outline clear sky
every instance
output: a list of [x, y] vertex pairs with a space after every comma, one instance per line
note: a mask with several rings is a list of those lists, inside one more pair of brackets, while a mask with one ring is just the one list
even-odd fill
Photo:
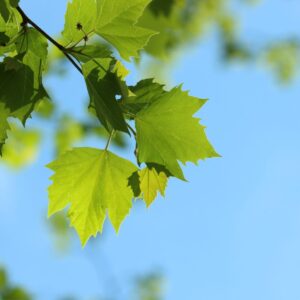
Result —
[[[189, 89], [192, 95], [210, 99], [199, 115], [206, 126], [208, 136], [223, 157], [199, 163], [199, 168], [189, 164], [185, 169], [189, 184], [171, 179], [165, 199], [159, 198], [148, 211], [143, 205], [137, 205], [124, 223], [117, 237], [109, 224], [104, 237], [91, 242], [83, 251], [74, 233], [70, 253], [63, 255], [56, 251], [46, 219], [48, 177], [52, 173], [43, 166], [54, 158], [49, 138], [44, 141], [38, 162], [16, 173], [2, 166], [0, 168], [0, 263], [8, 268], [14, 281], [23, 285], [40, 300], [52, 300], [64, 295], [75, 295], [85, 300], [110, 289], [120, 299], [126, 299], [131, 281], [136, 275], [158, 269], [165, 275], [167, 283], [166, 300], [300, 300], [300, 138], [300, 83], [299, 78], [288, 86], [280, 86], [261, 65], [224, 65], [220, 60], [216, 35], [210, 35], [204, 41], [185, 52], [172, 74], [174, 84], [184, 83], [184, 88]], [[266, 0], [262, 4], [249, 9], [239, 6], [235, 7], [242, 17], [241, 27], [245, 41], [261, 42], [291, 34], [299, 35], [300, 5], [299, 0]], [[57, 79], [51, 78], [47, 82], [62, 110], [70, 110], [79, 116], [86, 100], [84, 82], [77, 72], [72, 70], [69, 76]], [[23, 9], [31, 13], [33, 19], [52, 34], [57, 34], [63, 26], [63, 18], [66, 0], [22, 0]], [[92, 141], [87, 146], [98, 146]]]

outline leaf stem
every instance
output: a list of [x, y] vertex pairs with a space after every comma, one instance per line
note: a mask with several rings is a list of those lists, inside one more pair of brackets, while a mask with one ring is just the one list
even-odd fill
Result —
[[21, 8], [19, 5], [17, 8], [18, 11], [21, 15], [23, 19], [24, 24], [29, 24], [42, 34], [45, 38], [60, 50], [78, 71], [82, 74], [83, 74], [81, 68], [77, 65], [76, 61], [72, 58], [70, 54], [67, 53], [67, 49], [55, 40], [49, 35], [40, 27], [33, 21], [29, 18]]
[[110, 133], [110, 134], [105, 147], [105, 151], [107, 151], [114, 135], [115, 134], [115, 130], [113, 129]]

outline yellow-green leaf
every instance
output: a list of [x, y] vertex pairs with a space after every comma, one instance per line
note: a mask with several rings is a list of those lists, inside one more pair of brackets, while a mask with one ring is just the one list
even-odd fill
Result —
[[114, 46], [123, 58], [128, 60], [132, 56], [137, 56], [139, 50], [140, 50], [147, 44], [149, 40], [155, 33], [154, 31], [140, 27], [135, 25], [147, 6], [151, 0], [97, 0], [97, 10], [96, 33], [98, 34]]
[[206, 136], [204, 127], [199, 124], [199, 119], [192, 116], [204, 105], [205, 101], [188, 95], [188, 93], [183, 91], [178, 87], [163, 95], [159, 94], [157, 101], [153, 101], [150, 105], [138, 112], [135, 118], [137, 132], [138, 158], [140, 162], [151, 163], [156, 163], [162, 165], [176, 177], [184, 180], [184, 175], [178, 161], [185, 163], [189, 161], [195, 163], [199, 160], [218, 156]]
[[130, 162], [108, 151], [89, 148], [77, 148], [63, 155], [55, 161], [47, 166], [56, 173], [50, 178], [54, 181], [49, 190], [49, 216], [63, 209], [70, 204], [69, 211], [69, 216], [71, 224], [76, 230], [80, 238], [83, 246], [85, 245], [89, 238], [102, 231], [107, 211], [108, 217], [117, 232], [122, 222], [129, 212], [132, 206], [133, 193], [128, 184], [128, 179], [138, 168]]
[[163, 197], [165, 195], [165, 191], [167, 184], [168, 178], [166, 174], [162, 171], [157, 171], [154, 167], [152, 168], [147, 167], [139, 171], [140, 188], [142, 195], [143, 198], [147, 206], [149, 207], [155, 199], [157, 195], [158, 191]]
[[86, 36], [88, 36], [94, 33], [96, 18], [96, 4], [95, 0], [75, 0], [68, 4], [67, 11], [65, 17], [65, 23], [64, 30], [62, 34], [66, 44], [68, 45], [75, 44], [82, 40]]

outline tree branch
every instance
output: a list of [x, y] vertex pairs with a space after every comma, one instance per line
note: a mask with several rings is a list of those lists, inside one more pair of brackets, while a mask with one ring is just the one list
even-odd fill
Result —
[[27, 16], [23, 10], [18, 5], [17, 9], [18, 11], [21, 15], [22, 16], [24, 25], [26, 24], [30, 24], [33, 27], [39, 32], [50, 42], [60, 50], [78, 71], [82, 74], [83, 74], [81, 69], [76, 62], [72, 57], [67, 51], [67, 49], [55, 40], [49, 35], [41, 28]]

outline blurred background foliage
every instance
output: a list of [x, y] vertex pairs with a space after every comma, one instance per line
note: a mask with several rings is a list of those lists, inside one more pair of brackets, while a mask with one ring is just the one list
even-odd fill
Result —
[[[132, 298], [128, 299], [137, 300], [162, 300], [164, 292], [164, 278], [158, 273], [150, 273], [134, 278], [132, 285]], [[23, 287], [16, 285], [12, 283], [6, 270], [2, 267], [0, 267], [0, 300], [31, 300], [36, 299], [32, 294]], [[117, 299], [110, 296], [101, 295], [86, 300], [115, 300]], [[56, 300], [82, 300], [74, 296], [65, 296]]]
[[32, 299], [28, 292], [26, 290], [19, 286], [15, 285], [11, 283], [8, 277], [8, 275], [5, 269], [0, 267], [0, 299], [3, 300], [30, 300]]
[[[244, 37], [242, 29], [242, 19], [233, 7], [233, 3], [237, 2], [248, 9], [253, 9], [263, 1], [246, 0], [154, 0], [149, 6], [140, 21], [140, 25], [160, 32], [149, 43], [143, 52], [140, 59], [135, 61], [135, 67], [142, 77], [149, 77], [153, 76], [168, 82], [173, 65], [180, 56], [184, 56], [188, 47], [198, 42], [207, 35], [217, 33], [220, 49], [220, 62], [227, 64], [238, 62], [242, 64], [253, 64], [264, 67], [280, 84], [288, 85], [298, 75], [300, 63], [300, 46], [299, 37], [291, 36], [286, 36], [281, 40], [275, 40], [264, 38], [264, 45], [260, 41], [248, 43]], [[54, 126], [54, 133], [53, 154], [61, 154], [83, 140], [91, 137], [99, 139], [107, 139], [107, 133], [95, 119], [91, 118], [91, 113], [87, 111], [88, 121], [77, 119], [65, 113], [61, 114], [57, 109], [54, 101], [45, 100], [39, 104], [33, 115]], [[3, 150], [3, 158], [1, 158], [0, 163], [16, 169], [23, 167], [34, 162], [38, 156], [40, 144], [44, 136], [40, 128], [23, 128], [22, 124], [12, 121], [10, 125], [9, 138]], [[163, 300], [165, 280], [160, 273], [151, 273], [136, 278], [132, 285], [132, 300]], [[54, 243], [59, 251], [67, 252], [71, 242], [69, 225], [63, 213], [52, 218], [49, 227], [54, 237]], [[5, 269], [0, 269], [0, 300], [20, 300], [35, 299], [30, 294], [22, 288], [14, 285], [10, 282]], [[65, 76], [69, 67], [61, 53], [49, 44], [49, 59], [47, 71], [48, 76]], [[115, 136], [113, 142], [116, 147], [125, 148], [129, 145], [125, 136], [120, 134]], [[93, 300], [115, 300], [112, 298], [103, 296]], [[72, 296], [57, 300], [78, 300]]]

